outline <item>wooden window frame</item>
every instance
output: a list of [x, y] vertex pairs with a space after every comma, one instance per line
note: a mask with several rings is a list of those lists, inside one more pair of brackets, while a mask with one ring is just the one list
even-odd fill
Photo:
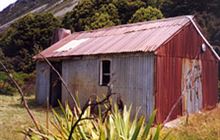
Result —
[[[112, 67], [112, 60], [110, 59], [102, 59], [100, 60], [99, 75], [99, 85], [102, 86], [108, 86], [109, 82], [110, 84], [111, 79], [112, 75], [111, 77]], [[105, 73], [109, 75], [106, 76], [109, 76], [109, 80], [108, 83], [104, 83], [103, 80], [103, 74], [104, 76], [103, 69], [103, 62], [105, 61], [109, 61], [110, 62], [109, 65], [110, 65], [109, 68], [109, 73]]]

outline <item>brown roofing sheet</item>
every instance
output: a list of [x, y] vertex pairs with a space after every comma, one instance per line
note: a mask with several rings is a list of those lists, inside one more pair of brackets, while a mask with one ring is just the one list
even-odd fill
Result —
[[[135, 52], [153, 52], [163, 43], [190, 21], [186, 16], [181, 16], [183, 17], [178, 17], [165, 19], [146, 22], [116, 26], [92, 31], [84, 32], [80, 32], [74, 33], [56, 43], [47, 49], [41, 52], [41, 54], [48, 58], [55, 57], [75, 56], [84, 55], [106, 54], [111, 53]], [[80, 40], [82, 39], [87, 39], [87, 40], [78, 45], [71, 49], [61, 52], [56, 51], [57, 49], [62, 48], [66, 44], [74, 40]], [[38, 56], [34, 57], [38, 59]]]

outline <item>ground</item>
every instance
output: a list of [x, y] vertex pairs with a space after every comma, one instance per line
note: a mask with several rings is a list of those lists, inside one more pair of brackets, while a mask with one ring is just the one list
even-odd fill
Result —
[[[21, 131], [29, 127], [29, 126], [33, 126], [32, 122], [26, 111], [22, 106], [20, 103], [20, 99], [19, 96], [10, 96], [0, 95], [0, 131], [1, 129], [0, 136], [0, 140], [11, 140], [15, 139], [18, 140], [22, 140], [24, 139], [24, 135], [19, 131]], [[34, 100], [34, 96], [30, 96], [32, 97], [28, 97], [29, 104], [31, 109], [39, 122], [41, 122], [41, 124], [45, 124], [46, 120], [46, 109], [41, 108], [36, 105]]]
[[178, 125], [174, 128], [166, 128], [162, 131], [164, 132], [168, 132], [171, 131], [169, 138], [169, 139], [174, 140], [178, 139], [179, 140], [220, 140], [220, 104], [218, 104], [216, 108], [212, 110], [208, 111], [203, 111], [199, 113], [194, 113], [196, 114], [189, 115], [187, 124], [187, 117], [185, 116], [182, 117], [176, 120], [172, 123]]
[[[186, 123], [186, 117], [182, 117], [179, 119], [181, 123], [175, 128], [164, 128], [163, 131], [164, 134], [171, 131], [170, 135], [169, 135], [168, 139], [175, 140], [175, 139], [182, 140], [220, 140], [220, 104], [216, 108], [210, 111], [206, 111], [201, 113], [190, 115], [189, 117], [188, 126]], [[25, 109], [21, 105], [19, 96], [10, 96], [0, 95], [0, 131], [1, 129], [0, 136], [0, 140], [10, 140], [14, 139], [19, 140], [23, 140], [24, 136], [19, 132], [33, 125], [30, 118], [27, 113]], [[45, 125], [46, 115], [46, 109], [41, 107], [37, 106], [34, 100], [34, 96], [30, 96], [32, 97], [28, 97], [29, 104], [32, 110], [38, 121], [41, 125]], [[48, 114], [51, 116], [51, 113]]]

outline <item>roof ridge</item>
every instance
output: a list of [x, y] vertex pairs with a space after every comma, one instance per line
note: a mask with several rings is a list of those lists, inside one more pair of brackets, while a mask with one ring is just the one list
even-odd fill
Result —
[[[126, 34], [131, 33], [144, 31], [149, 30], [153, 30], [154, 29], [167, 27], [176, 26], [181, 26], [181, 24], [177, 23], [176, 24], [170, 25], [162, 25], [161, 27], [161, 25], [154, 27], [146, 28], [137, 30], [133, 30], [125, 32], [123, 34]], [[110, 36], [114, 36], [121, 35], [122, 33], [119, 34], [120, 33], [114, 33], [116, 34], [106, 35], [97, 35], [92, 37], [88, 37], [91, 38], [103, 37]]]
[[104, 30], [108, 30], [121, 28], [126, 27], [131, 27], [135, 25], [140, 25], [153, 23], [164, 22], [172, 20], [177, 19], [185, 18], [189, 20], [189, 16], [191, 18], [195, 17], [192, 15], [181, 15], [183, 16], [171, 17], [165, 18], [154, 20], [140, 22], [132, 23], [118, 25], [104, 28], [102, 28], [91, 30], [86, 31], [74, 32], [72, 34], [78, 33], [82, 33], [86, 32], [88, 33], [92, 33]]

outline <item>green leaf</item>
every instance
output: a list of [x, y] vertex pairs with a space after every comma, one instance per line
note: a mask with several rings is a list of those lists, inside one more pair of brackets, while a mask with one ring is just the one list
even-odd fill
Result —
[[156, 115], [156, 110], [154, 111], [153, 112], [150, 117], [148, 122], [147, 123], [146, 128], [145, 126], [144, 132], [142, 137], [143, 139], [147, 139], [147, 138], [149, 134], [150, 129], [155, 119]]
[[159, 140], [160, 133], [161, 129], [161, 127], [162, 126], [158, 125], [155, 133], [154, 136], [153, 140]]
[[132, 137], [131, 140], [136, 140], [139, 134], [144, 121], [145, 120], [144, 117], [141, 117], [136, 126], [136, 128]]

